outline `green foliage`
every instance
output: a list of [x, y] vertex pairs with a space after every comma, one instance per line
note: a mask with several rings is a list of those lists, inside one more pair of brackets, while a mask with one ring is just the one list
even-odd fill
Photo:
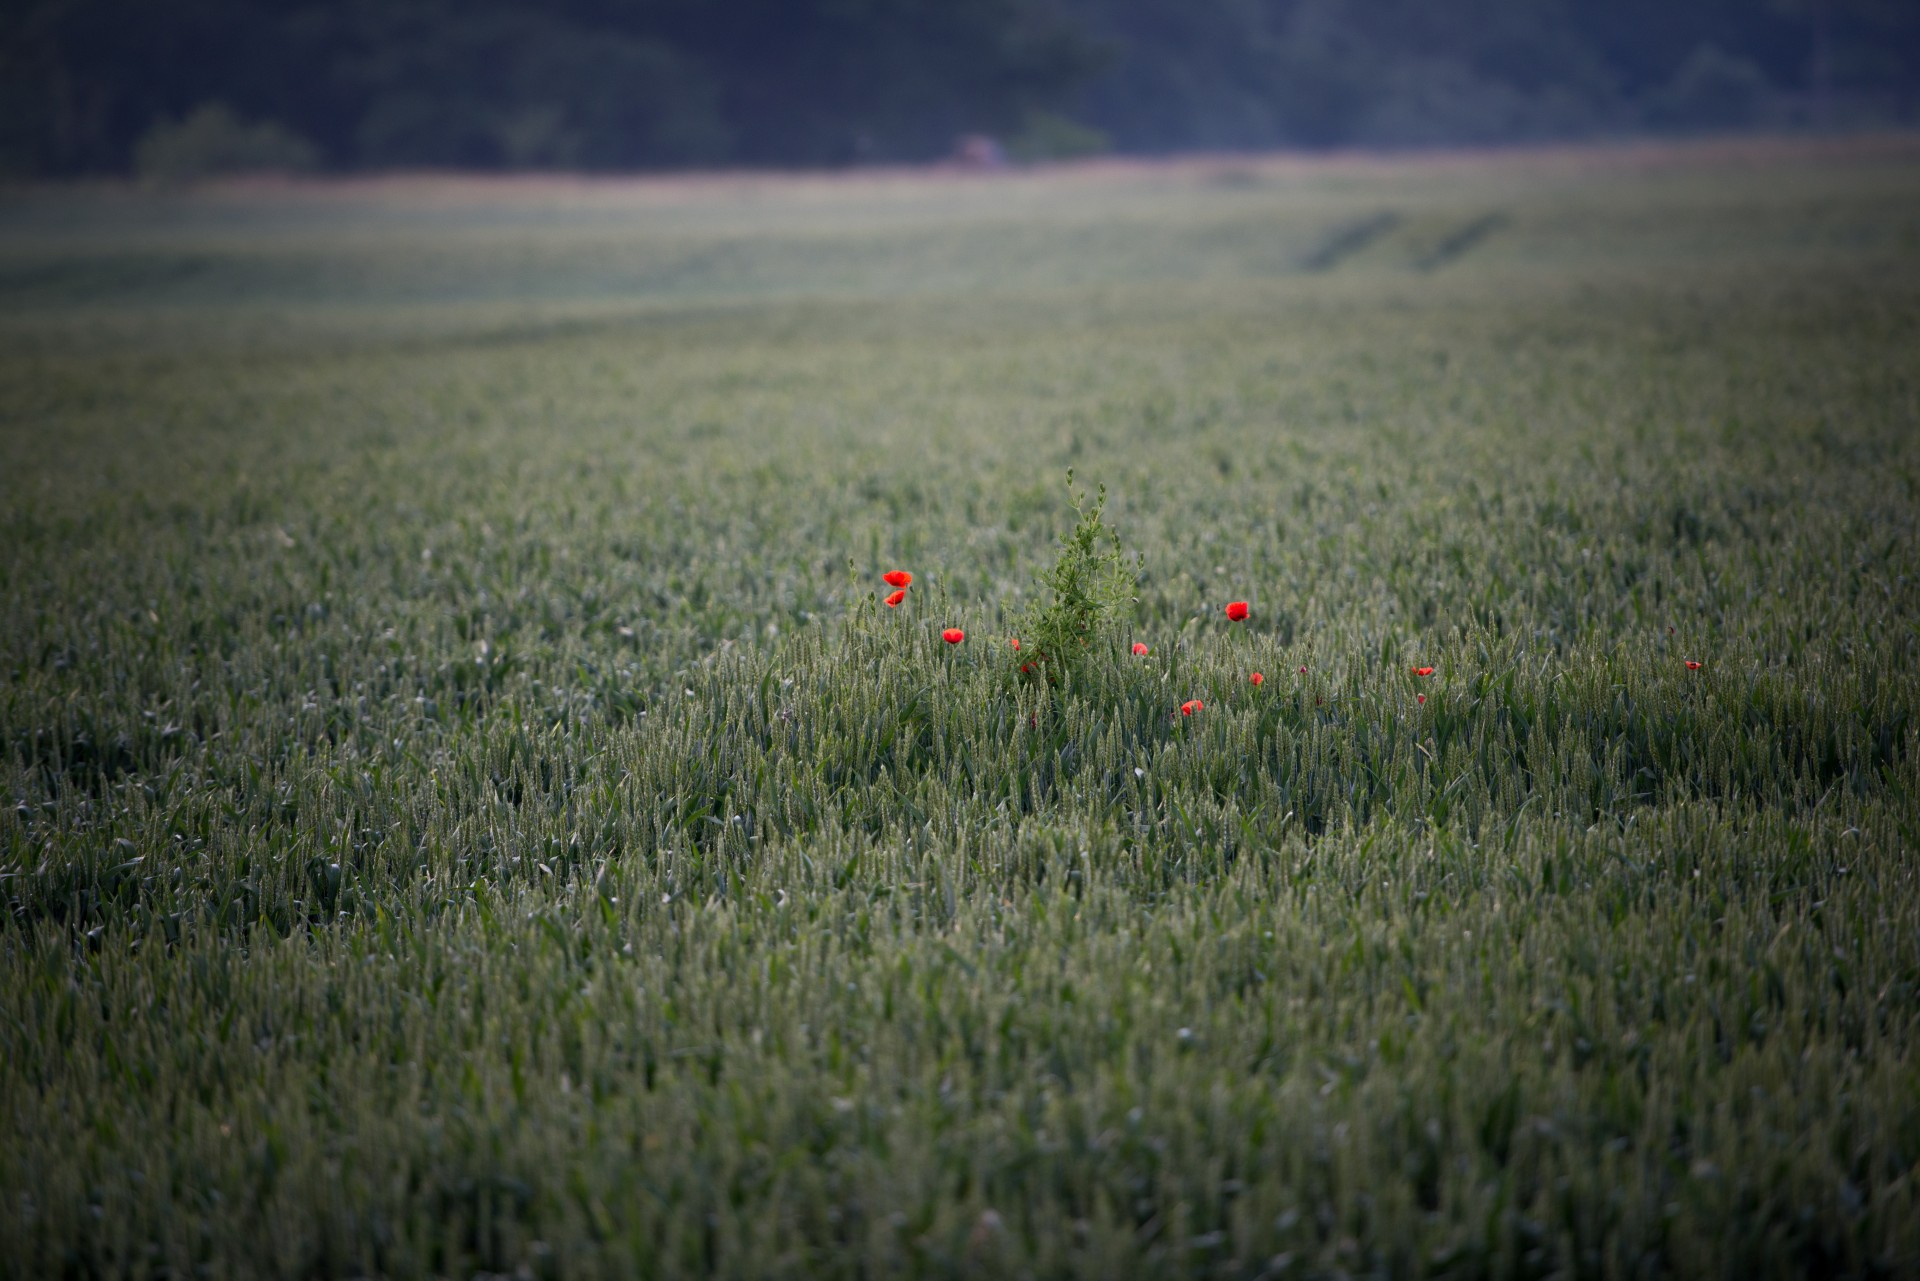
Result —
[[1103, 153], [1112, 149], [1112, 139], [1105, 133], [1053, 112], [1037, 111], [1029, 115], [1019, 131], [1009, 138], [1006, 151], [1015, 160], [1031, 162], [1078, 159]]
[[1764, 73], [1752, 61], [1730, 55], [1710, 44], [1701, 46], [1677, 69], [1671, 83], [1649, 97], [1644, 108], [1648, 122], [1658, 127], [1701, 130], [1729, 130], [1751, 126], [1770, 104], [1771, 88]]
[[329, 169], [438, 166], [607, 170], [720, 165], [837, 165], [947, 157], [962, 136], [996, 136], [1016, 159], [1066, 158], [1113, 148], [1136, 153], [1285, 147], [1450, 145], [1759, 127], [1882, 128], [1913, 124], [1920, 76], [1920, 6], [1889, 0], [1548, 0], [1028, 0], [645, 0], [493, 0], [474, 6], [438, 0], [263, 5], [254, 0], [18, 0], [0, 7], [0, 172], [40, 176], [128, 171], [154, 123], [220, 101], [309, 142]]
[[227, 174], [304, 171], [314, 167], [318, 158], [311, 145], [274, 122], [244, 122], [224, 105], [215, 103], [203, 105], [180, 121], [160, 121], [142, 137], [135, 149], [135, 168], [139, 176], [155, 183], [177, 183]]
[[[388, 183], [248, 191], [34, 193], [9, 210], [0, 273], [0, 1275], [166, 1276], [1902, 1276], [1920, 1259], [1920, 634], [1920, 165], [1898, 141], [1715, 162], [1702, 150], [1377, 166], [1225, 163], [1019, 175], [548, 187]], [[1031, 569], [1072, 556], [1082, 598], [1123, 602], [1149, 657], [1092, 645], [1076, 687], [1012, 678], [997, 637], [1051, 598]], [[1123, 595], [1097, 497], [1062, 548], [1058, 474], [1103, 476], [1139, 571]], [[899, 610], [874, 605], [880, 571], [917, 573]], [[1219, 604], [1243, 596], [1262, 608], [1228, 628]]]
[[1136, 601], [1137, 573], [1135, 564], [1123, 553], [1118, 534], [1102, 524], [1106, 501], [1105, 485], [1100, 486], [1091, 509], [1073, 486], [1073, 472], [1067, 471], [1068, 499], [1076, 517], [1072, 531], [1062, 539], [1054, 564], [1036, 576], [1049, 598], [1030, 607], [1021, 622], [1021, 660], [1050, 681], [1080, 677], [1094, 656], [1110, 659], [1125, 641], [1125, 629]]

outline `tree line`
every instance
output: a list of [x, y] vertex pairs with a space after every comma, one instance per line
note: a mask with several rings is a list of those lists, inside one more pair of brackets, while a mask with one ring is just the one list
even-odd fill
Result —
[[467, 0], [0, 0], [0, 172], [37, 176], [269, 167], [345, 170], [405, 167], [623, 169], [742, 165], [811, 166], [922, 160], [950, 153], [961, 136], [990, 135], [1016, 154], [1477, 143], [1666, 131], [1899, 125], [1920, 117], [1920, 5], [1892, 0], [1254, 0]]

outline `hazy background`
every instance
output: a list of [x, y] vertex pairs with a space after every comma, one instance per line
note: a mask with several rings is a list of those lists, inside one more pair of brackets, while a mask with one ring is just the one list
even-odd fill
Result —
[[0, 172], [17, 178], [135, 172], [161, 179], [252, 169], [344, 171], [428, 167], [600, 170], [922, 161], [952, 154], [963, 135], [990, 135], [1016, 160], [1116, 151], [1462, 145], [1620, 135], [1902, 126], [1920, 118], [1920, 6], [1905, 0], [1126, 0], [348, 0], [5, 0], [0, 5]]

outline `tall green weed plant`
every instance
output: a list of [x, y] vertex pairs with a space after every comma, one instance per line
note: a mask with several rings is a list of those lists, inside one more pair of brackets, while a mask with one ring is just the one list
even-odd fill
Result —
[[1063, 540], [1055, 563], [1036, 577], [1048, 596], [1027, 609], [1021, 623], [1023, 673], [1057, 684], [1064, 680], [1070, 685], [1084, 683], [1091, 658], [1115, 651], [1137, 603], [1138, 560], [1124, 553], [1118, 534], [1103, 521], [1107, 494], [1102, 484], [1090, 509], [1074, 485], [1072, 469], [1067, 470], [1068, 497], [1076, 517], [1073, 529]]

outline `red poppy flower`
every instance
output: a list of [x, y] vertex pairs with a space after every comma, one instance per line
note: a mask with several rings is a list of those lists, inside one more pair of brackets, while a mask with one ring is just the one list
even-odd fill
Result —
[[1191, 700], [1182, 704], [1180, 709], [1183, 716], [1191, 716], [1196, 712], [1204, 709], [1204, 703], [1199, 700]]
[[959, 628], [948, 628], [943, 631], [942, 636], [944, 641], [949, 644], [958, 644], [965, 640], [965, 633]]
[[894, 570], [883, 575], [883, 581], [894, 588], [907, 588], [913, 580], [913, 576], [910, 572], [899, 570]]
[[1308, 668], [1304, 665], [1300, 667], [1299, 671], [1301, 675], [1307, 674]]
[[1430, 676], [1434, 673], [1435, 668], [1430, 666], [1410, 668], [1413, 675], [1420, 677], [1426, 677]]
[[1417, 702], [1423, 705], [1426, 700], [1426, 696], [1420, 693], [1417, 697]]
[[1020, 669], [1023, 674], [1031, 673], [1032, 669], [1032, 665], [1028, 663], [1023, 663]]
[[890, 608], [895, 608], [904, 600], [906, 593], [904, 589], [900, 589], [894, 591], [884, 598], [884, 603]]
[[1251, 674], [1250, 679], [1250, 683], [1257, 687], [1264, 683], [1264, 678], [1263, 674], [1256, 671]]
[[1021, 647], [1021, 641], [1017, 638], [1009, 638], [1009, 646], [1015, 651], [1019, 651]]
[[1149, 652], [1149, 648], [1145, 642], [1135, 642], [1132, 646], [1132, 653], [1136, 656], [1146, 656]]
[[1688, 670], [1700, 670], [1703, 665], [1701, 662], [1693, 660], [1685, 660], [1685, 665]]
[[1232, 621], [1242, 621], [1248, 617], [1249, 609], [1247, 602], [1243, 601], [1232, 601], [1225, 606], [1225, 612], [1228, 619]]

